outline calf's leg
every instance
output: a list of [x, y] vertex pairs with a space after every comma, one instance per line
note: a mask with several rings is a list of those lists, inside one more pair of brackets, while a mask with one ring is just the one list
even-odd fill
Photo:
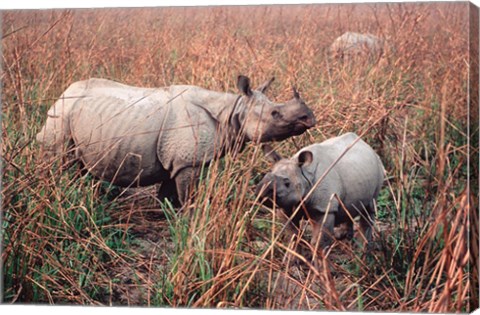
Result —
[[326, 266], [324, 264], [325, 262], [329, 266], [328, 259], [322, 256], [318, 257], [315, 253], [316, 251], [321, 250], [322, 252], [332, 243], [334, 236], [334, 229], [335, 215], [332, 213], [327, 213], [319, 216], [312, 220], [312, 238], [311, 242], [314, 252], [313, 264], [317, 270], [319, 270]]
[[312, 220], [313, 229], [312, 234], [312, 246], [316, 249], [323, 249], [332, 244], [334, 235], [334, 231], [335, 213], [329, 213], [327, 214], [322, 214], [318, 216]]
[[341, 240], [345, 239], [349, 240], [349, 241], [353, 239], [354, 233], [353, 225], [353, 221], [349, 220], [349, 221], [341, 223], [338, 227], [335, 228], [335, 237], [337, 240]]

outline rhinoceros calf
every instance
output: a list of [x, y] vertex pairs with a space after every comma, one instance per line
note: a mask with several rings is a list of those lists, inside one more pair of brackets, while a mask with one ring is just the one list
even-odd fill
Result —
[[256, 90], [251, 90], [249, 78], [239, 75], [237, 85], [242, 94], [221, 93], [194, 86], [181, 85], [159, 88], [146, 88], [134, 87], [107, 80], [94, 78], [72, 84], [48, 112], [46, 123], [36, 137], [43, 148], [44, 155], [49, 159], [61, 156], [69, 148], [73, 147], [76, 156], [94, 176], [121, 186], [144, 186], [162, 182], [159, 192], [159, 198], [167, 197], [184, 203], [188, 195], [191, 182], [198, 178], [200, 168], [215, 158], [221, 157], [227, 150], [240, 151], [246, 141], [260, 142], [284, 139], [304, 132], [315, 125], [315, 117], [294, 88], [294, 98], [282, 104], [275, 104], [263, 94], [273, 80], [268, 81]]
[[321, 143], [311, 145], [302, 149], [289, 159], [283, 159], [273, 151], [269, 151], [268, 155], [276, 161], [271, 172], [264, 177], [257, 187], [257, 193], [264, 197], [269, 197], [291, 217], [303, 199], [306, 212], [301, 208], [293, 217], [291, 221], [293, 225], [298, 227], [299, 222], [303, 217], [308, 216], [313, 225], [312, 240], [312, 245], [319, 243], [321, 248], [326, 247], [331, 241], [334, 234], [334, 227], [347, 222], [349, 233], [353, 237], [353, 223], [351, 219], [360, 216], [360, 226], [367, 240], [370, 241], [374, 222], [374, 201], [377, 197], [384, 181], [384, 169], [381, 160], [370, 146], [353, 133], [348, 133], [341, 136], [329, 139]]
[[368, 60], [377, 62], [384, 52], [384, 40], [372, 34], [363, 34], [352, 32], [347, 32], [334, 40], [329, 49], [331, 57], [342, 60], [347, 62], [352, 61]]

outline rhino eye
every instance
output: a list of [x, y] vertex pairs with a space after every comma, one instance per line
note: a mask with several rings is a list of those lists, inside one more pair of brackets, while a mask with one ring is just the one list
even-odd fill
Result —
[[306, 115], [302, 115], [304, 116], [299, 117], [299, 120], [303, 121], [307, 121], [309, 117]]
[[275, 110], [273, 110], [271, 114], [273, 118], [278, 119], [280, 119], [282, 115], [281, 114], [279, 111]]
[[284, 180], [284, 184], [286, 188], [289, 188], [290, 186], [290, 182], [288, 178], [285, 178]]

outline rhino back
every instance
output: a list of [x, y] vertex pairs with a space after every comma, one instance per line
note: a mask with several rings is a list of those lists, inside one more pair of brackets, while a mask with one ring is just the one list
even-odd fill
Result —
[[92, 78], [87, 80], [79, 81], [72, 83], [64, 92], [56, 102], [52, 105], [47, 114], [47, 120], [41, 130], [37, 135], [37, 140], [48, 150], [55, 151], [59, 151], [64, 142], [71, 138], [70, 129], [70, 119], [71, 113], [77, 102], [82, 102], [83, 98], [102, 96], [113, 96], [125, 100], [130, 100], [139, 99], [155, 91], [154, 89], [132, 87], [114, 81], [103, 79]]
[[[358, 207], [360, 203], [369, 204], [371, 200], [377, 197], [383, 182], [383, 166], [378, 156], [369, 145], [360, 139], [350, 148], [344, 156], [340, 159], [326, 176], [316, 191], [317, 196], [317, 200], [329, 199], [332, 193], [336, 193], [341, 199], [347, 208]], [[319, 144], [315, 144], [304, 149], [308, 149], [312, 151], [314, 156], [314, 161], [312, 164], [315, 180], [319, 180], [327, 170], [338, 158], [345, 150], [349, 146], [359, 137], [353, 133], [348, 133], [339, 137], [333, 138]]]
[[[152, 94], [160, 90], [161, 92], [164, 88], [151, 88], [137, 87], [128, 85], [114, 81], [109, 80], [105, 79], [95, 78], [90, 78], [90, 79], [74, 83], [71, 87], [73, 87], [77, 90], [80, 90], [82, 96], [111, 96], [122, 99], [126, 100], [133, 101], [140, 99], [144, 97]], [[73, 91], [69, 93], [72, 94]]]

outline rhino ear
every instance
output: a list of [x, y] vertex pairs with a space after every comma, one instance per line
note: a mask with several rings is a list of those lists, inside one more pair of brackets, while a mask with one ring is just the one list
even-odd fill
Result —
[[264, 151], [265, 156], [270, 162], [275, 163], [281, 160], [282, 158], [273, 148], [273, 147], [268, 144], [263, 144], [262, 147], [263, 153]]
[[308, 166], [313, 160], [313, 154], [312, 152], [307, 150], [308, 151], [302, 151], [298, 157], [298, 163], [299, 167]]
[[295, 86], [292, 86], [293, 94], [295, 99], [299, 100], [300, 99], [300, 95]]
[[275, 77], [272, 77], [271, 79], [265, 82], [257, 88], [257, 92], [258, 91], [264, 94], [266, 91], [270, 86], [275, 79]]
[[239, 75], [237, 81], [237, 86], [238, 88], [244, 95], [249, 96], [253, 95], [253, 93], [250, 86], [250, 80], [248, 77], [241, 75]]

